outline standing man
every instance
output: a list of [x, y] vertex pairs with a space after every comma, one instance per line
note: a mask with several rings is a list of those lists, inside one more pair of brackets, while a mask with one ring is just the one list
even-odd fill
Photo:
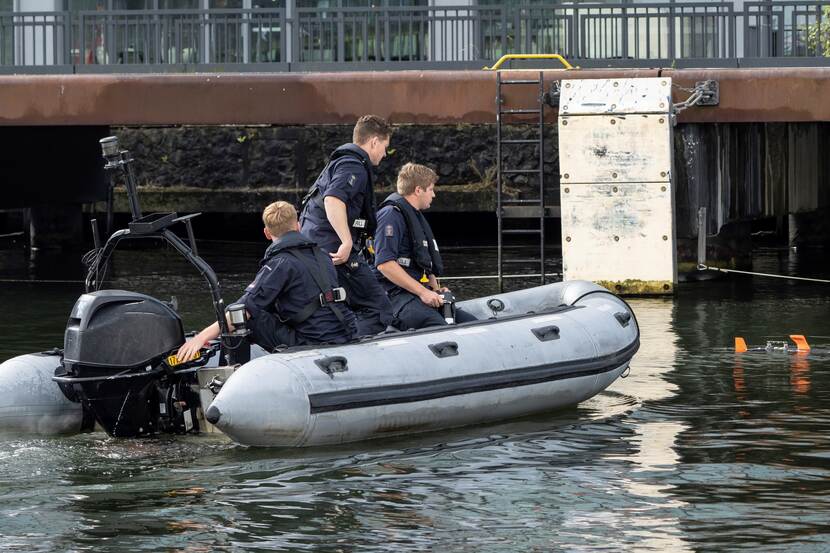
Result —
[[362, 335], [374, 334], [385, 330], [391, 322], [392, 310], [388, 299], [361, 253], [366, 238], [372, 236], [377, 226], [373, 185], [373, 167], [378, 165], [385, 155], [390, 142], [392, 127], [382, 118], [367, 114], [358, 120], [353, 130], [353, 142], [337, 148], [304, 199], [300, 222], [302, 233], [330, 255], [337, 270], [339, 284], [347, 291], [346, 301], [358, 318], [358, 332]]
[[443, 273], [443, 264], [438, 247], [430, 226], [421, 212], [429, 208], [435, 196], [434, 186], [438, 175], [428, 167], [408, 162], [401, 169], [397, 177], [397, 192], [390, 195], [382, 204], [377, 216], [378, 230], [375, 240], [376, 257], [375, 261], [376, 275], [386, 290], [393, 307], [393, 325], [401, 330], [447, 324], [438, 309], [445, 303], [442, 293], [449, 289], [439, 287], [437, 277]]

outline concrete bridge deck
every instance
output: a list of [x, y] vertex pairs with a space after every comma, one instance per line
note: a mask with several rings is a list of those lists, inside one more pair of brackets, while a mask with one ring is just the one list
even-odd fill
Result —
[[[375, 113], [399, 124], [491, 124], [495, 119], [496, 73], [484, 71], [400, 71], [390, 72], [152, 75], [72, 75], [0, 76], [0, 125], [13, 126], [254, 125], [307, 125], [351, 123], [362, 114]], [[817, 122], [830, 120], [830, 67], [762, 69], [709, 69], [545, 70], [545, 81], [586, 78], [671, 77], [676, 85], [673, 99], [680, 102], [689, 95], [681, 88], [690, 88], [698, 81], [714, 79], [720, 84], [720, 106], [688, 109], [678, 116], [681, 123]], [[527, 87], [512, 87], [506, 100], [522, 102], [536, 93]]]

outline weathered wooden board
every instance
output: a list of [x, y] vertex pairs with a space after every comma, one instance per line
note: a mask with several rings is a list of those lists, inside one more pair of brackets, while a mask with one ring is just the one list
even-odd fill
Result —
[[559, 117], [559, 136], [562, 183], [615, 182], [666, 182], [670, 180], [672, 154], [671, 143], [671, 126], [667, 114], [635, 114], [622, 116], [615, 115]]
[[560, 106], [560, 115], [601, 114], [668, 113], [671, 105], [671, 78], [656, 78], [564, 80], [561, 85]]
[[671, 293], [677, 281], [672, 163], [673, 157], [669, 96], [671, 79], [647, 79], [563, 81], [563, 101], [569, 107], [560, 111], [559, 127], [560, 183], [564, 278], [591, 280], [622, 294], [655, 294]]
[[672, 191], [669, 183], [627, 183], [623, 184], [581, 184], [562, 186], [563, 269], [566, 279], [585, 279], [597, 282], [650, 281], [664, 281], [671, 286], [675, 281], [674, 227], [671, 206]]

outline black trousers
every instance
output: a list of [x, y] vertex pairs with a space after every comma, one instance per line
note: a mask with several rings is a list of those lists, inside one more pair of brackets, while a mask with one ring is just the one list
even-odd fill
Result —
[[438, 310], [425, 304], [415, 295], [407, 291], [400, 288], [395, 288], [389, 292], [389, 297], [392, 304], [393, 312], [393, 320], [392, 325], [399, 330], [418, 329], [433, 326], [438, 326], [447, 324], [444, 318]]
[[362, 336], [376, 334], [385, 330], [392, 322], [392, 306], [385, 292], [377, 280], [376, 276], [362, 257], [354, 253], [347, 263], [336, 266], [339, 285], [345, 289], [347, 294], [346, 303], [352, 310], [357, 318], [358, 334]]
[[288, 346], [303, 345], [298, 338], [294, 329], [284, 324], [274, 315], [263, 310], [249, 319], [247, 324], [251, 332], [252, 341], [260, 346], [264, 349], [270, 352], [279, 346]]
[[[440, 310], [426, 305], [415, 295], [399, 287], [387, 292], [393, 309], [393, 320], [392, 325], [399, 330], [418, 329], [433, 326], [438, 326], [447, 324]], [[476, 318], [460, 309], [455, 310], [455, 323], [461, 323], [477, 320]]]

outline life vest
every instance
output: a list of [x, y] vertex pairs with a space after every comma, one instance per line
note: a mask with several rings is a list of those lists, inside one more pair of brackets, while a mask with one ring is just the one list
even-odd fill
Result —
[[[287, 318], [280, 317], [281, 322], [293, 326], [305, 321], [321, 307], [328, 307], [334, 312], [340, 322], [348, 329], [348, 325], [338, 304], [346, 300], [345, 290], [337, 285], [327, 270], [327, 265], [332, 262], [325, 253], [317, 247], [315, 243], [307, 239], [297, 232], [291, 232], [284, 235], [277, 241], [272, 243], [267, 249], [260, 266], [265, 266], [280, 255], [286, 255], [294, 258], [308, 271], [320, 293], [298, 312]], [[314, 256], [315, 261], [311, 261], [308, 257], [302, 253], [303, 249], [309, 252]]]
[[440, 277], [444, 271], [443, 262], [437, 244], [430, 226], [423, 214], [407, 202], [405, 198], [396, 193], [392, 193], [381, 203], [380, 208], [390, 205], [403, 215], [407, 228], [411, 244], [412, 258], [398, 258], [398, 263], [406, 267], [415, 266], [428, 275], [433, 274]]
[[360, 238], [367, 236], [373, 236], [377, 226], [376, 213], [373, 185], [373, 173], [371, 161], [363, 150], [355, 144], [349, 143], [338, 147], [331, 155], [330, 160], [302, 200], [301, 218], [312, 216], [320, 220], [327, 220], [321, 189], [330, 183], [335, 171], [343, 163], [357, 163], [362, 166], [367, 176], [367, 183], [360, 211], [356, 216], [351, 216], [347, 205], [348, 222], [356, 249]]

